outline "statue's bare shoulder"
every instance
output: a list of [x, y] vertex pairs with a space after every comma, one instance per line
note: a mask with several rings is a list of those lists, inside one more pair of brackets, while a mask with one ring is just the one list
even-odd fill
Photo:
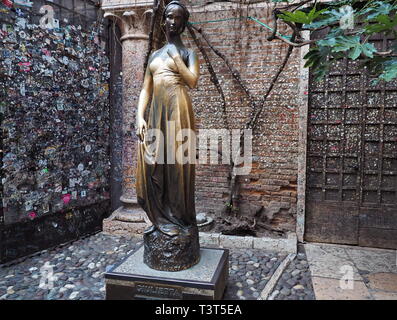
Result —
[[159, 52], [160, 54], [161, 49], [159, 49], [155, 51], [150, 54], [148, 62], [150, 64], [157, 55], [158, 57]]

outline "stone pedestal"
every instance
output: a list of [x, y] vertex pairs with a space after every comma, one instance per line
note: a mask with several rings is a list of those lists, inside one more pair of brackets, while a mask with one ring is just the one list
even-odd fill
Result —
[[142, 247], [119, 264], [115, 266], [105, 274], [106, 292], [106, 300], [155, 300], [159, 299], [172, 300], [191, 300], [195, 299], [212, 300], [221, 300], [227, 284], [229, 265], [228, 266], [229, 252], [227, 249], [200, 248], [200, 262], [188, 269], [181, 271], [174, 272], [168, 271], [160, 271], [149, 268], [143, 261], [144, 248]]
[[131, 236], [142, 235], [147, 228], [151, 225], [151, 222], [147, 220], [148, 221], [138, 222], [136, 219], [140, 217], [140, 212], [135, 213], [133, 212], [126, 214], [120, 210], [116, 210], [109, 218], [103, 220], [103, 232], [114, 235], [127, 236]]

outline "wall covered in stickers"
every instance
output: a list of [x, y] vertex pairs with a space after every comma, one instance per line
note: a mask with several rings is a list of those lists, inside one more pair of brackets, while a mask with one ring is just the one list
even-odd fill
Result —
[[109, 87], [108, 82], [110, 74], [106, 43], [106, 27], [97, 3], [87, 0], [55, 0], [51, 1], [37, 0], [0, 0], [0, 87], [1, 155], [0, 224], [1, 232], [0, 263], [76, 238], [83, 234], [100, 230], [103, 216], [108, 215], [109, 199]]

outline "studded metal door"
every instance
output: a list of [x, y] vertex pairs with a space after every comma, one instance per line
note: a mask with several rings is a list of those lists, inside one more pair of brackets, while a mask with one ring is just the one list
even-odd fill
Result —
[[[359, 68], [360, 61], [341, 60], [334, 64], [330, 73], [325, 80], [317, 83], [310, 79], [310, 90], [308, 124], [308, 141], [305, 240], [310, 241], [346, 244], [385, 248], [397, 248], [397, 81], [376, 84], [368, 72]], [[385, 52], [394, 40], [379, 37], [372, 40], [377, 48]]]

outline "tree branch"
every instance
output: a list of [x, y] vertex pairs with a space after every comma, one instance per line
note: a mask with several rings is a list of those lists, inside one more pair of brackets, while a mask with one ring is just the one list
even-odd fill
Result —
[[196, 26], [191, 25], [191, 27], [195, 30], [201, 35], [208, 45], [218, 57], [219, 57], [223, 60], [234, 78], [240, 86], [248, 98], [253, 109], [255, 108], [255, 103], [248, 89], [244, 84], [239, 73], [230, 65], [230, 63], [226, 57], [217, 49], [213, 46], [206, 35], [202, 30], [200, 27], [200, 29], [195, 27]]
[[280, 36], [276, 35], [276, 38], [286, 43], [291, 46], [296, 47], [303, 47], [301, 46], [309, 45], [316, 42], [318, 40], [310, 40], [299, 43], [292, 42]]
[[278, 18], [277, 14], [281, 12], [277, 9], [274, 9], [272, 13], [273, 19], [274, 20], [273, 25], [273, 30], [272, 34], [268, 37], [267, 38], [268, 41], [271, 41], [275, 39], [276, 37], [278, 26], [277, 22]]
[[[263, 97], [260, 104], [260, 109], [256, 111], [256, 113], [252, 119], [246, 125], [246, 129], [253, 129], [255, 126], [258, 119], [264, 108], [264, 104], [267, 98], [271, 92], [278, 79], [280, 75], [284, 69], [291, 55], [294, 48], [294, 46], [290, 45], [288, 49], [287, 53], [285, 57], [277, 72], [273, 78], [267, 91]], [[296, 36], [295, 32], [291, 39], [294, 40]]]
[[204, 48], [201, 44], [195, 33], [195, 32], [191, 24], [188, 24], [187, 27], [189, 32], [193, 39], [193, 40], [203, 56], [205, 61], [206, 61], [207, 68], [211, 76], [210, 79], [213, 83], [221, 97], [222, 101], [222, 105], [223, 117], [226, 127], [229, 128], [229, 124], [227, 119], [226, 106], [226, 102], [224, 93], [216, 74], [213, 68], [210, 60]]
[[388, 50], [390, 51], [380, 52], [375, 52], [374, 55], [385, 57], [396, 57], [397, 55], [397, 54], [393, 54], [393, 50]]

